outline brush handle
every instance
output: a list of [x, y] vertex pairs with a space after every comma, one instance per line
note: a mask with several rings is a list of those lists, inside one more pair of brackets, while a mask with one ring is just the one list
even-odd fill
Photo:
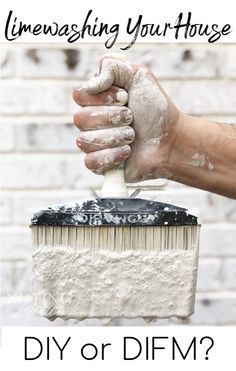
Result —
[[101, 190], [101, 197], [104, 198], [124, 198], [129, 197], [128, 191], [125, 183], [124, 172], [124, 167], [116, 169], [114, 169], [106, 171], [105, 175], [104, 176], [104, 181], [103, 186]]

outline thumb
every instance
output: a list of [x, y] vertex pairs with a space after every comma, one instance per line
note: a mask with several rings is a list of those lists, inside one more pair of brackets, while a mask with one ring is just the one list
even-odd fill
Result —
[[103, 55], [100, 61], [99, 75], [91, 79], [83, 84], [83, 90], [90, 94], [96, 94], [105, 91], [113, 85], [123, 88], [125, 88], [125, 82], [128, 76], [127, 73], [130, 74], [131, 70], [133, 73], [132, 65], [123, 55], [111, 53]]
[[102, 69], [99, 75], [89, 80], [82, 85], [82, 89], [88, 93], [91, 94], [95, 94], [100, 93], [106, 90], [112, 86], [114, 82], [115, 79], [111, 66], [107, 66], [103, 68]]

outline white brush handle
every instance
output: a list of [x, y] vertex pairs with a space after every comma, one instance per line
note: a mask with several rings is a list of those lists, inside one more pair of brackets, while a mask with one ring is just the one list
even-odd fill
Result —
[[125, 182], [124, 173], [124, 169], [122, 168], [118, 168], [120, 169], [114, 169], [106, 171], [104, 178], [104, 183], [101, 192], [101, 197], [106, 198], [116, 198], [114, 197], [120, 198], [124, 198], [129, 196], [127, 188]]

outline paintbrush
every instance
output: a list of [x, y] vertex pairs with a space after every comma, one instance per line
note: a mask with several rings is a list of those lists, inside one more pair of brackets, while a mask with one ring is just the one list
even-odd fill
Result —
[[[57, 317], [81, 319], [95, 317], [102, 318], [127, 317], [161, 318], [170, 316], [187, 317], [193, 313], [194, 307], [198, 259], [199, 231], [200, 227], [195, 216], [188, 214], [187, 210], [173, 205], [137, 198], [129, 198], [124, 178], [124, 169], [107, 170], [100, 197], [86, 201], [81, 204], [63, 205], [42, 210], [33, 215], [31, 226], [34, 249], [34, 293], [37, 297], [35, 304], [35, 311], [42, 316], [53, 319]], [[64, 294], [70, 295], [67, 301], [58, 303], [58, 298]]]

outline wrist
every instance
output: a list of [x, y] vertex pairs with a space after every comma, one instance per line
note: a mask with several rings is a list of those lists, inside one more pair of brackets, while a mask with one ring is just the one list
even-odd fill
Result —
[[186, 143], [186, 125], [188, 125], [190, 121], [190, 116], [178, 110], [178, 116], [174, 124], [171, 132], [168, 138], [168, 148], [166, 157], [165, 166], [164, 164], [166, 174], [166, 178], [174, 180], [178, 175], [178, 170], [179, 172], [181, 162], [184, 156], [183, 149], [184, 151], [184, 143]]

